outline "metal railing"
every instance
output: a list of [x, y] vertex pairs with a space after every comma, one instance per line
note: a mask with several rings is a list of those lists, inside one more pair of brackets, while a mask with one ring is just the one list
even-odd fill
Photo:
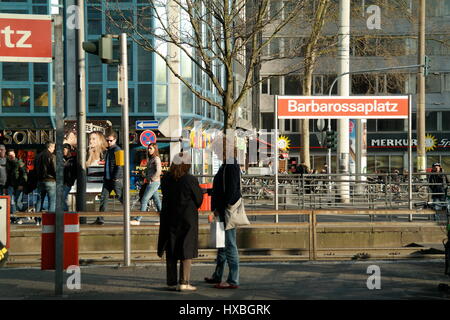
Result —
[[[242, 175], [241, 190], [246, 206], [255, 209], [275, 209], [275, 195], [278, 194], [279, 209], [337, 209], [341, 208], [364, 209], [404, 209], [422, 207], [427, 207], [437, 210], [447, 208], [447, 192], [433, 192], [434, 186], [440, 186], [439, 184], [429, 183], [427, 178], [434, 173], [412, 173], [411, 190], [410, 196], [408, 176], [384, 173], [376, 174], [355, 175], [347, 174], [343, 175], [339, 174], [280, 174], [278, 180], [278, 193], [275, 192], [275, 176], [247, 175]], [[140, 205], [137, 191], [132, 191], [131, 204], [132, 210], [139, 210]], [[213, 175], [196, 175], [200, 183], [211, 183]], [[98, 208], [99, 196], [92, 195], [93, 211]], [[110, 204], [113, 211], [120, 204], [115, 196]], [[342, 196], [343, 192], [347, 194], [347, 200], [343, 201]]]

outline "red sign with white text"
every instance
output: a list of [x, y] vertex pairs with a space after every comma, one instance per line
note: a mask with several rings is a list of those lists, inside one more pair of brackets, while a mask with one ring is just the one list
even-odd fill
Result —
[[341, 118], [362, 119], [403, 119], [408, 118], [408, 114], [409, 105], [408, 96], [312, 96], [277, 96], [278, 110], [278, 118], [283, 119], [293, 118], [304, 119], [313, 119], [328, 118], [337, 119]]
[[52, 62], [52, 23], [51, 16], [47, 15], [8, 14], [0, 14], [0, 62]]

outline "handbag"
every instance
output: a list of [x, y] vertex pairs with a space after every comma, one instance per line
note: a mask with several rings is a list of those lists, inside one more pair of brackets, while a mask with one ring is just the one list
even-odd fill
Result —
[[[242, 196], [236, 203], [232, 205], [228, 205], [225, 209], [225, 218], [226, 226], [225, 230], [229, 230], [238, 227], [243, 226], [251, 224], [250, 223], [245, 212], [245, 208]], [[225, 193], [225, 170], [226, 166], [224, 166], [223, 175], [223, 189]], [[241, 188], [241, 182], [238, 187]], [[239, 176], [239, 182], [241, 180]]]
[[213, 221], [210, 225], [210, 237], [209, 242], [210, 248], [224, 248], [225, 246], [225, 230], [224, 223], [219, 221]]

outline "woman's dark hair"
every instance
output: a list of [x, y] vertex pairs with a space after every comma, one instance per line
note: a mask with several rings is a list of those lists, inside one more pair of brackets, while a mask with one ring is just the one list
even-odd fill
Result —
[[148, 149], [151, 147], [153, 147], [155, 151], [154, 152], [152, 156], [151, 156], [152, 158], [158, 156], [156, 157], [160, 157], [159, 151], [158, 147], [156, 143], [152, 143], [148, 145], [147, 150], [147, 155], [148, 153]]
[[170, 174], [174, 177], [175, 180], [179, 180], [182, 177], [188, 173], [191, 167], [191, 161], [186, 161], [183, 157], [183, 153], [179, 153], [181, 154], [178, 154], [179, 159], [178, 157], [177, 161], [173, 161], [171, 165], [169, 170]]

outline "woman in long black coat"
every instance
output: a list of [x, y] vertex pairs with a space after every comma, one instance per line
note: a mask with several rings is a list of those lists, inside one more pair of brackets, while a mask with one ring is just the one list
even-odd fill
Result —
[[[203, 192], [199, 185], [197, 178], [188, 173], [191, 166], [191, 161], [186, 153], [179, 153], [174, 159], [169, 171], [163, 178], [161, 182], [161, 187], [163, 198], [160, 219], [160, 226], [158, 242], [158, 256], [162, 257], [164, 252], [166, 253], [166, 264], [167, 284], [170, 290], [191, 291], [197, 288], [189, 284], [192, 259], [198, 257], [198, 209], [201, 205], [203, 200]], [[180, 278], [177, 282], [177, 263], [180, 259]]]

